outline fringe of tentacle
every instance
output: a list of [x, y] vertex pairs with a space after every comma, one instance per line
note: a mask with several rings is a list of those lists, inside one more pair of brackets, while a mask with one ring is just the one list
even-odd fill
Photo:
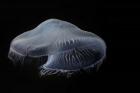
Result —
[[40, 72], [39, 73], [41, 78], [46, 78], [50, 76], [54, 76], [61, 77], [71, 78], [73, 76], [80, 75], [85, 74], [83, 73], [89, 74], [93, 72], [97, 72], [100, 66], [102, 65], [103, 61], [102, 59], [100, 60], [96, 63], [86, 67], [80, 69], [72, 70], [57, 69], [47, 68], [45, 66], [41, 66], [40, 68]]
[[18, 65], [23, 66], [28, 65], [33, 66], [31, 65], [36, 65], [36, 67], [38, 67], [43, 64], [46, 63], [46, 62], [48, 58], [48, 56], [34, 57], [29, 57], [21, 54], [12, 49], [10, 49], [8, 56], [9, 59], [13, 61], [12, 62], [16, 67]]
[[19, 64], [21, 64], [22, 65], [25, 59], [25, 56], [17, 52], [11, 48], [10, 49], [10, 50], [8, 54], [8, 58], [11, 60], [12, 60], [13, 65], [15, 65], [15, 66]]

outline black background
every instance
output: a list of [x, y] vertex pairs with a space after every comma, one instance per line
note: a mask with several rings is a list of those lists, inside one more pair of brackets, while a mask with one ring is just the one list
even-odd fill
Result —
[[[139, 81], [139, 50], [139, 39], [140, 17], [139, 11], [140, 8], [139, 3], [127, 2], [108, 2], [95, 0], [93, 1], [67, 1], [58, 0], [60, 1], [32, 2], [4, 2], [0, 3], [0, 63], [0, 73], [1, 91], [10, 92], [14, 92], [18, 93], [23, 92], [23, 93], [36, 91], [41, 92], [63, 92], [67, 93], [87, 91], [86, 92], [98, 90], [100, 92], [100, 88], [104, 90], [111, 91], [111, 89], [118, 90], [132, 90], [133, 91], [137, 88], [136, 85]], [[75, 80], [67, 81], [63, 80], [59, 81], [53, 81], [42, 82], [37, 79], [33, 79], [33, 77], [29, 77], [23, 73], [19, 72], [14, 69], [10, 63], [10, 61], [7, 57], [10, 45], [11, 40], [18, 35], [28, 30], [35, 28], [39, 24], [45, 20], [50, 18], [56, 18], [70, 22], [76, 25], [82, 29], [93, 32], [101, 37], [106, 41], [107, 47], [107, 57], [99, 72], [95, 76], [87, 77], [83, 79], [79, 78]], [[131, 88], [135, 85], [135, 89]]]

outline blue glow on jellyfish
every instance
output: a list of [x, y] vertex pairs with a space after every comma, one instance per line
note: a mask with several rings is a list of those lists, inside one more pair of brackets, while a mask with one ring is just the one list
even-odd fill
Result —
[[63, 75], [67, 77], [68, 77], [75, 73], [79, 73], [81, 69], [85, 71], [90, 71], [87, 69], [93, 68], [98, 65], [103, 63], [103, 61], [106, 55], [106, 45], [104, 41], [100, 37], [93, 33], [85, 31], [72, 24], [68, 22], [56, 19], [50, 19], [48, 20], [43, 22], [34, 29], [23, 33], [12, 40], [9, 53], [8, 56], [13, 62], [15, 64], [25, 65], [26, 64], [33, 64], [33, 62], [37, 65], [38, 71], [41, 76], [58, 75]]

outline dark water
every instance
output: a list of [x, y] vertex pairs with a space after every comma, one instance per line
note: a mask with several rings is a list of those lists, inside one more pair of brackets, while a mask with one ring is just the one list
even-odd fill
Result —
[[[36, 2], [32, 3], [28, 2], [29, 3], [21, 2], [4, 2], [0, 3], [0, 12], [1, 10], [0, 17], [0, 41], [1, 39], [0, 48], [0, 86], [1, 84], [0, 90], [4, 92], [24, 93], [27, 92], [60, 92], [64, 93], [81, 92], [88, 92], [92, 91], [93, 93], [95, 90], [102, 91], [100, 90], [107, 91], [111, 91], [112, 88], [114, 91], [125, 90], [130, 90], [135, 91], [139, 82], [139, 48], [140, 50], [139, 41], [139, 27], [140, 15], [138, 12], [140, 7], [138, 3], [122, 2], [114, 3], [116, 2], [108, 2], [100, 1], [87, 2], [81, 1], [79, 2], [65, 1], [60, 1], [54, 2], [56, 1], [44, 2]], [[82, 29], [93, 32], [102, 37], [106, 41], [107, 47], [107, 57], [103, 64], [98, 73], [95, 73], [91, 75], [79, 76], [79, 77], [66, 80], [64, 79], [56, 80], [52, 78], [45, 80], [41, 80], [37, 78], [35, 74], [31, 75], [25, 71], [19, 71], [13, 67], [10, 63], [11, 62], [7, 57], [11, 40], [16, 36], [28, 30], [32, 29], [45, 20], [50, 18], [56, 18], [68, 21], [78, 26]], [[136, 88], [132, 89], [133, 85]]]

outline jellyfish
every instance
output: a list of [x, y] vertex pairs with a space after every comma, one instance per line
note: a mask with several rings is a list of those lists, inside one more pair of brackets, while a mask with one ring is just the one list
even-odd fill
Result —
[[39, 75], [43, 77], [43, 76], [47, 77], [48, 76], [55, 75], [59, 76], [63, 75], [64, 76], [69, 77], [76, 73], [77, 74], [81, 72], [82, 71], [84, 71], [88, 73], [92, 71], [91, 69], [95, 68], [103, 63], [103, 61], [106, 55], [106, 45], [103, 39], [101, 38], [97, 35], [93, 33], [83, 30], [71, 23], [57, 19], [48, 19], [40, 24], [35, 28], [29, 31], [27, 31], [19, 35], [12, 40], [10, 46], [8, 57], [16, 66], [17, 64], [22, 66], [28, 64], [31, 68], [33, 64], [38, 70]]

